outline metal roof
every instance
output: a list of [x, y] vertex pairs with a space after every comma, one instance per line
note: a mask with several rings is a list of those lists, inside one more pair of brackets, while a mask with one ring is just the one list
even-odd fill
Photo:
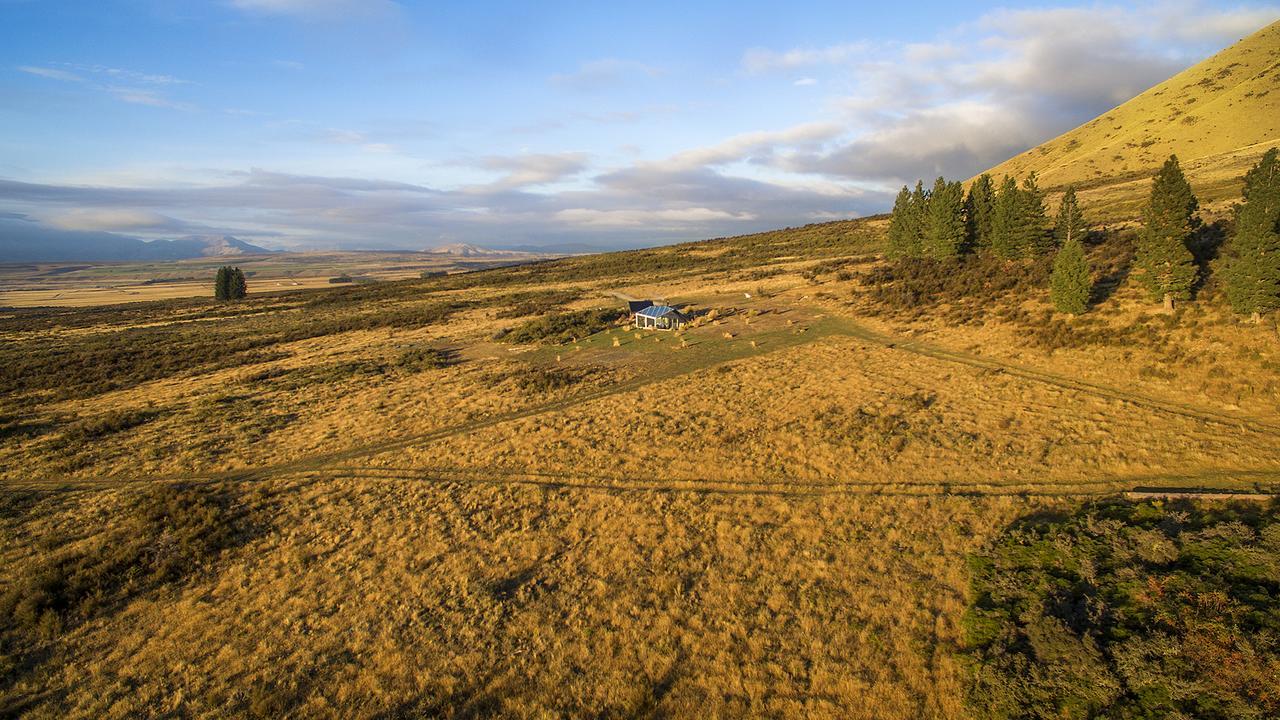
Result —
[[658, 318], [671, 313], [679, 313], [674, 307], [662, 305], [653, 305], [637, 312], [637, 315]]

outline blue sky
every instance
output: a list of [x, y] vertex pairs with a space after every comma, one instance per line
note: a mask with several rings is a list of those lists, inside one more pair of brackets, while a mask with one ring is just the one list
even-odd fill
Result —
[[722, 235], [884, 211], [895, 187], [923, 176], [965, 177], [1082, 122], [1279, 17], [1276, 4], [1187, 2], [1058, 4], [888, 3], [421, 3], [386, 0], [99, 0], [95, 2], [0, 1], [0, 217], [29, 229], [115, 232], [143, 239], [226, 232], [274, 248], [425, 248], [454, 241], [497, 246], [581, 243], [616, 248]]

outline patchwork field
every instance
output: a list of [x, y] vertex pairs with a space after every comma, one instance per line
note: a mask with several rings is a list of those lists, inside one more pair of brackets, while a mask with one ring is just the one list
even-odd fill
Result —
[[330, 287], [340, 278], [348, 282], [400, 280], [419, 277], [423, 273], [468, 271], [546, 258], [519, 252], [486, 258], [469, 258], [432, 253], [392, 252], [308, 252], [214, 257], [164, 262], [0, 264], [0, 307], [83, 307], [182, 298], [211, 297], [217, 267], [228, 264], [243, 267], [253, 292], [262, 293]]
[[[948, 268], [925, 305], [884, 292], [875, 220], [515, 268], [326, 290], [257, 295], [230, 305], [197, 298], [92, 309], [13, 309], [0, 316], [0, 552], [4, 655], [0, 714], [42, 718], [168, 716], [720, 717], [967, 718], [963, 653], [971, 558], [1017, 519], [1143, 486], [1275, 491], [1280, 485], [1277, 327], [1237, 322], [1210, 299], [1160, 316], [1124, 281], [1090, 315], [1063, 326], [1040, 323], [1044, 291], [962, 293], [947, 284], [971, 269]], [[680, 334], [627, 328], [619, 294], [679, 302], [696, 320]], [[1104, 243], [1091, 256], [1103, 267], [1117, 248]]]

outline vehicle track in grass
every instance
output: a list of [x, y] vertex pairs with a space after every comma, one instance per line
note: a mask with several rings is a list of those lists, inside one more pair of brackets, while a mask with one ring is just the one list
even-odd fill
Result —
[[[693, 362], [683, 360], [664, 365], [629, 380], [503, 414], [479, 418], [410, 435], [258, 467], [208, 473], [168, 474], [145, 476], [96, 476], [43, 479], [5, 484], [12, 489], [56, 488], [60, 487], [105, 488], [148, 482], [209, 482], [248, 481], [313, 472], [324, 472], [345, 463], [413, 446], [422, 445], [524, 419], [565, 410], [581, 404], [632, 391], [726, 363], [769, 354], [831, 337], [848, 337], [893, 350], [1008, 375], [1069, 390], [1226, 427], [1241, 427], [1265, 434], [1280, 436], [1280, 425], [1257, 418], [1165, 400], [986, 357], [979, 356], [911, 338], [872, 330], [845, 317], [822, 316], [804, 330], [776, 334], [756, 348], [746, 338], [719, 346], [721, 351], [688, 354]], [[1259, 473], [1272, 480], [1280, 475], [1280, 468], [1253, 468], [1241, 472]], [[1177, 481], [1194, 482], [1196, 475], [1174, 475], [1162, 476]], [[904, 484], [882, 483], [883, 487]]]

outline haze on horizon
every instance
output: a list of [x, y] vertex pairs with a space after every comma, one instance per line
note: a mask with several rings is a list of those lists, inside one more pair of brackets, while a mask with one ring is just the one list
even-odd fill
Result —
[[803, 3], [781, 14], [769, 3], [650, 3], [619, 7], [576, 7], [574, 3], [483, 3], [464, 8], [385, 0], [287, 0], [42, 2], [0, 0], [0, 230], [37, 242], [45, 234], [109, 232], [146, 239], [226, 233], [272, 249], [420, 249], [458, 241], [493, 247], [581, 244], [628, 247], [735, 234], [885, 211], [898, 187], [919, 177], [967, 177], [1077, 125], [1280, 17], [1280, 5], [1263, 3], [1005, 3], [977, 9], [950, 2], [863, 8], [851, 3]]

